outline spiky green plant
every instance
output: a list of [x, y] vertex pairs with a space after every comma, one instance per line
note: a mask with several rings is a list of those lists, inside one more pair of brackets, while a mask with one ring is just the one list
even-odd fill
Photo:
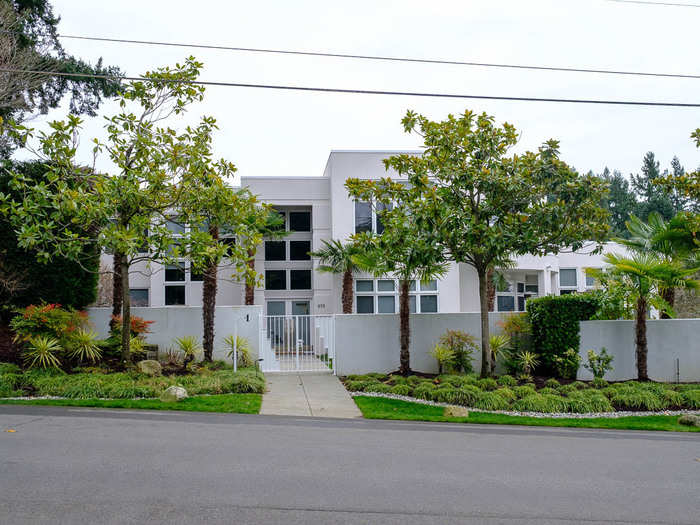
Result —
[[442, 374], [444, 370], [454, 365], [456, 359], [456, 355], [455, 351], [443, 344], [437, 343], [430, 351], [429, 355], [433, 357], [438, 362], [438, 373]]
[[29, 340], [29, 344], [23, 353], [24, 364], [29, 368], [59, 369], [61, 365], [58, 355], [64, 350], [57, 339], [44, 336], [35, 336]]
[[493, 357], [491, 361], [491, 374], [494, 375], [497, 361], [502, 360], [507, 357], [510, 344], [510, 336], [503, 334], [499, 335], [492, 335], [489, 340], [491, 352]]
[[201, 353], [203, 349], [202, 346], [197, 338], [193, 336], [184, 336], [175, 339], [175, 343], [177, 346], [179, 351], [183, 356], [183, 368], [186, 368], [188, 364], [194, 360], [197, 355]]
[[237, 355], [237, 367], [251, 367], [254, 363], [251, 354], [251, 349], [249, 340], [246, 337], [230, 335], [224, 338], [224, 342], [229, 350], [227, 356], [233, 359], [234, 351]]
[[94, 331], [80, 328], [71, 335], [68, 350], [68, 355], [72, 358], [80, 362], [90, 361], [91, 362], [97, 362], [102, 356], [102, 352], [100, 348], [97, 344], [98, 334]]
[[527, 375], [531, 375], [534, 370], [540, 363], [538, 358], [536, 354], [532, 352], [528, 351], [522, 351], [517, 356], [517, 361], [523, 373]]

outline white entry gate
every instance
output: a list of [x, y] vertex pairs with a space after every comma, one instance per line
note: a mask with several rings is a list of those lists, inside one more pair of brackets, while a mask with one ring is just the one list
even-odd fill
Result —
[[335, 373], [335, 350], [334, 315], [280, 315], [280, 316], [262, 316], [260, 339], [261, 359], [261, 369], [266, 372], [322, 372]]

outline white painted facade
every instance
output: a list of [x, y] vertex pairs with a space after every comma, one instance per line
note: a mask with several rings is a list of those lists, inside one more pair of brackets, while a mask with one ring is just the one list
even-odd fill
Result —
[[[396, 153], [421, 153], [416, 151], [341, 151], [331, 151], [322, 176], [298, 177], [294, 176], [242, 177], [241, 184], [285, 215], [288, 235], [281, 239], [259, 247], [255, 261], [256, 271], [265, 276], [266, 285], [255, 290], [255, 304], [262, 306], [265, 314], [326, 314], [341, 313], [341, 276], [317, 272], [318, 261], [303, 258], [307, 247], [311, 250], [321, 249], [323, 239], [346, 240], [355, 233], [356, 223], [362, 215], [344, 187], [347, 178], [376, 179], [387, 176], [398, 177], [395, 172], [385, 170], [382, 160]], [[591, 255], [592, 245], [576, 253], [563, 253], [541, 257], [521, 256], [516, 259], [514, 268], [502, 272], [510, 286], [497, 291], [496, 311], [522, 311], [528, 297], [588, 290], [593, 284], [586, 279], [585, 268], [602, 268], [602, 254]], [[415, 283], [411, 295], [412, 310], [421, 313], [437, 311], [443, 313], [474, 312], [479, 310], [478, 285], [475, 271], [469, 265], [452, 263], [446, 275], [436, 283]], [[167, 271], [159, 264], [141, 265], [130, 273], [132, 296], [138, 306], [168, 307], [176, 299], [188, 306], [201, 306], [202, 282], [192, 278], [187, 261], [185, 265], [184, 281], [182, 273]], [[367, 275], [356, 275], [355, 313], [393, 313], [398, 311], [398, 285], [391, 278], [375, 279]], [[222, 266], [219, 272], [220, 278], [217, 299], [218, 306], [241, 306], [244, 301], [244, 285], [230, 278], [231, 271]], [[610, 243], [604, 251], [621, 251], [619, 246]], [[103, 264], [109, 267], [111, 257], [104, 255]], [[376, 217], [371, 217], [372, 228], [377, 231]]]

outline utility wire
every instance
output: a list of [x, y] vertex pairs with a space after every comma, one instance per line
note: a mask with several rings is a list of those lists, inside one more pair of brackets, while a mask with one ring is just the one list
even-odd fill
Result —
[[696, 8], [700, 7], [700, 4], [673, 3], [671, 2], [659, 2], [644, 0], [607, 0], [607, 1], [620, 3], [641, 4], [645, 5], [662, 6], [685, 7], [691, 7]]
[[60, 34], [59, 38], [119, 43], [123, 43], [156, 46], [180, 47], [258, 53], [307, 56], [398, 62], [468, 66], [545, 71], [606, 74], [617, 75], [700, 79], [700, 74], [681, 74], [603, 69], [543, 66], [449, 60], [413, 58], [386, 56], [337, 53], [275, 49], [240, 47], [186, 43], [140, 40], [72, 35]]
[[176, 79], [166, 79], [123, 76], [115, 77], [107, 75], [60, 72], [4, 68], [0, 68], [0, 72], [11, 73], [43, 74], [49, 76], [88, 78], [115, 80], [140, 81], [158, 83], [177, 83], [207, 86], [252, 88], [293, 91], [357, 94], [404, 96], [442, 98], [516, 101], [589, 104], [664, 107], [677, 107], [700, 108], [700, 103], [663, 102], [618, 100], [590, 99], [552, 98], [514, 96], [478, 95], [465, 94], [418, 92], [354, 89], [332, 88], [266, 84], [241, 83], [214, 81], [192, 81]]

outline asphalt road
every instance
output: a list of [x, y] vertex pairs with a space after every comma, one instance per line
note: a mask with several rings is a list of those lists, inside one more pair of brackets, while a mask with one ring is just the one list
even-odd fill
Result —
[[10, 524], [42, 523], [63, 524], [161, 523], [398, 524], [501, 523], [505, 524], [642, 523], [700, 523], [700, 436], [687, 434], [551, 429], [265, 416], [74, 409], [59, 407], [0, 406], [0, 522]]

